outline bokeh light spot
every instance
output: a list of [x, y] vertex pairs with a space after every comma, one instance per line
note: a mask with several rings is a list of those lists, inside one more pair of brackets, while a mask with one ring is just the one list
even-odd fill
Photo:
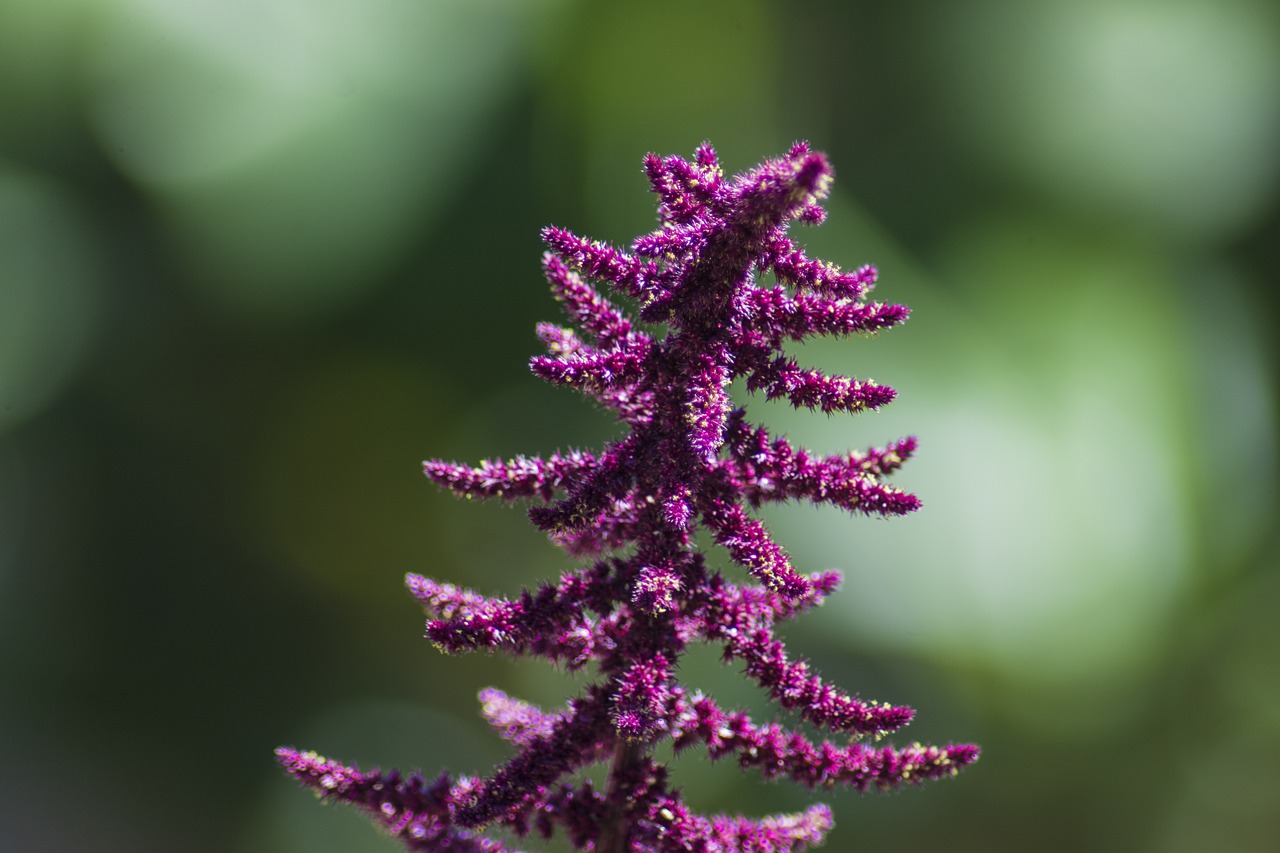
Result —
[[217, 307], [243, 319], [278, 321], [333, 313], [368, 291], [378, 272], [411, 246], [476, 164], [477, 145], [503, 96], [514, 85], [531, 23], [556, 4], [442, 2], [407, 4], [386, 0], [333, 0], [320, 4], [290, 0], [167, 3], [161, 0], [118, 0], [103, 29], [94, 69], [95, 106], [91, 118], [104, 147], [126, 174], [152, 191], [196, 282]]
[[967, 17], [963, 23], [943, 15], [944, 38], [957, 53], [959, 73], [947, 79], [965, 108], [954, 111], [983, 149], [1058, 198], [1117, 225], [1202, 242], [1231, 235], [1248, 226], [1263, 211], [1280, 175], [1280, 98], [1280, 24], [1276, 6], [1243, 0], [1150, 3], [1139, 0], [1089, 0], [1066, 4], [1021, 4], [999, 0], [987, 10], [1011, 25], [977, 32], [972, 28], [988, 16]]
[[91, 342], [100, 307], [101, 263], [91, 230], [71, 197], [46, 179], [0, 165], [0, 433], [31, 416], [54, 398], [75, 372]]
[[401, 579], [406, 571], [423, 571], [435, 565], [434, 551], [442, 534], [427, 507], [435, 492], [422, 476], [417, 462], [433, 444], [432, 436], [441, 424], [440, 401], [450, 399], [433, 378], [385, 356], [348, 351], [322, 361], [303, 374], [289, 377], [275, 404], [262, 413], [260, 437], [242, 475], [250, 497], [237, 510], [265, 553], [308, 583], [350, 604], [389, 609], [407, 600]]

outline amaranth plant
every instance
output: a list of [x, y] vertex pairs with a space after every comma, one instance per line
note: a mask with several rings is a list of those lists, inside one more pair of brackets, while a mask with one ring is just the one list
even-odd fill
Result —
[[[592, 675], [587, 686], [558, 711], [545, 711], [491, 688], [480, 693], [483, 716], [514, 747], [515, 755], [484, 778], [359, 770], [312, 753], [282, 747], [277, 756], [288, 772], [325, 798], [354, 804], [413, 851], [504, 851], [507, 844], [482, 832], [493, 826], [519, 837], [560, 833], [578, 850], [784, 853], [820, 843], [833, 824], [828, 806], [772, 817], [702, 816], [689, 810], [650, 749], [667, 738], [676, 750], [702, 749], [713, 760], [732, 755], [743, 768], [813, 786], [887, 790], [953, 775], [979, 757], [974, 745], [892, 747], [875, 743], [913, 718], [911, 708], [865, 701], [824, 681], [808, 664], [789, 655], [774, 626], [820, 603], [840, 583], [837, 571], [802, 575], [752, 512], [766, 502], [802, 500], [881, 517], [915, 511], [919, 500], [885, 481], [917, 448], [911, 436], [864, 452], [816, 456], [752, 422], [729, 400], [729, 385], [741, 376], [748, 390], [822, 412], [858, 412], [891, 402], [893, 388], [801, 367], [781, 350], [785, 340], [875, 332], [904, 322], [907, 308], [864, 299], [877, 278], [873, 266], [849, 272], [810, 257], [786, 235], [790, 220], [820, 224], [833, 172], [825, 157], [799, 142], [786, 155], [726, 181], [711, 146], [698, 147], [693, 161], [649, 155], [643, 164], [659, 200], [661, 226], [624, 251], [548, 227], [543, 269], [575, 329], [541, 323], [537, 332], [551, 353], [531, 360], [535, 375], [582, 392], [613, 412], [629, 432], [596, 454], [578, 451], [467, 466], [437, 460], [425, 464], [427, 477], [460, 496], [530, 501], [529, 518], [583, 566], [514, 598], [488, 597], [411, 573], [406, 583], [428, 612], [426, 636], [447, 653], [486, 649], [539, 657]], [[834, 737], [818, 742], [776, 723], [760, 723], [679, 682], [675, 667], [691, 643], [717, 644], [778, 705]], [[753, 582], [723, 576], [694, 541], [700, 527]], [[637, 306], [640, 320], [667, 333], [651, 334], [592, 285], [599, 281]], [[608, 780], [600, 791], [581, 771], [608, 761]]]

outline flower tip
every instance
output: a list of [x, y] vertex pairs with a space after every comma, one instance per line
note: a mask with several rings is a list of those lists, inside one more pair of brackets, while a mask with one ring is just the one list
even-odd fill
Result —
[[827, 214], [826, 210], [818, 204], [814, 203], [804, 207], [798, 217], [798, 220], [804, 224], [813, 225], [820, 225], [826, 220]]
[[705, 141], [698, 146], [695, 152], [695, 159], [698, 164], [705, 168], [716, 168], [719, 166], [718, 157], [713, 147], [709, 141]]
[[906, 726], [914, 719], [915, 710], [907, 706], [894, 706], [887, 704], [878, 707], [874, 706], [869, 714], [870, 721], [875, 729], [881, 732], [891, 732]]
[[843, 576], [841, 572], [834, 569], [821, 572], [815, 574], [810, 577], [810, 581], [813, 585], [815, 592], [820, 595], [825, 596], [830, 594], [837, 590], [843, 581]]
[[827, 197], [835, 173], [825, 155], [819, 152], [807, 153], [800, 161], [796, 174], [796, 183], [812, 196], [812, 200], [801, 209], [800, 215], [814, 206], [814, 201]]
[[320, 772], [324, 772], [329, 765], [328, 759], [312, 751], [300, 751], [295, 748], [282, 746], [274, 750], [277, 760], [284, 770], [294, 777], [304, 781], [306, 777]]
[[[541, 263], [545, 274], [549, 276], [562, 276], [568, 274], [568, 269], [564, 262], [552, 252], [548, 250], [542, 254]], [[544, 229], [543, 237], [544, 241], [548, 239]]]
[[806, 578], [800, 575], [792, 573], [791, 576], [782, 578], [776, 577], [765, 579], [766, 584], [787, 598], [794, 601], [800, 600], [810, 597], [814, 591], [812, 583]]

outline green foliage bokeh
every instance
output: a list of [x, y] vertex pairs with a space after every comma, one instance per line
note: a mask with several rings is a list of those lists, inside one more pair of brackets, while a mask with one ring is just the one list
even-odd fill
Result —
[[[823, 792], [837, 810], [832, 849], [1269, 851], [1280, 828], [1280, 630], [1277, 626], [1275, 285], [1280, 259], [1280, 12], [1254, 0], [925, 3], [440, 0], [103, 0], [0, 5], [0, 757], [0, 848], [16, 850], [354, 851], [395, 849], [353, 814], [319, 807], [276, 769], [270, 751], [285, 742], [368, 765], [483, 773], [505, 753], [476, 715], [476, 691], [487, 684], [551, 705], [574, 689], [574, 679], [536, 663], [481, 656], [445, 659], [420, 637], [421, 615], [401, 587], [408, 570], [498, 594], [558, 573], [566, 561], [511, 508], [453, 501], [420, 478], [421, 458], [473, 459], [596, 445], [615, 433], [602, 413], [528, 375], [535, 321], [557, 317], [538, 268], [538, 229], [550, 223], [623, 244], [655, 221], [639, 159], [647, 151], [688, 155], [705, 138], [739, 171], [805, 137], [837, 168], [828, 224], [797, 235], [841, 266], [880, 265], [879, 297], [913, 307], [907, 326], [871, 340], [824, 342], [802, 353], [813, 364], [894, 384], [902, 396], [882, 414], [835, 420], [748, 400], [753, 412], [809, 446], [831, 452], [918, 434], [923, 448], [899, 479], [926, 501], [921, 514], [887, 523], [786, 506], [767, 518], [802, 568], [845, 570], [845, 588], [789, 631], [794, 647], [843, 687], [918, 708], [909, 738], [981, 742], [984, 760], [955, 781], [887, 798]], [[674, 772], [699, 808], [763, 813], [797, 808], [815, 795], [681, 756]], [[704, 649], [681, 672], [728, 703], [767, 712], [759, 696]]]

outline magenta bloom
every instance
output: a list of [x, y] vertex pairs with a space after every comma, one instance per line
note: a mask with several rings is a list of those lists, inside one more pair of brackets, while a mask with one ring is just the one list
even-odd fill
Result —
[[[798, 142], [787, 155], [726, 181], [710, 145], [700, 146], [694, 159], [646, 157], [645, 170], [660, 200], [661, 227], [624, 252], [556, 228], [545, 229], [544, 271], [575, 329], [541, 323], [537, 331], [551, 353], [531, 360], [535, 375], [580, 390], [614, 412], [630, 432], [600, 451], [483, 462], [476, 468], [438, 461], [425, 463], [427, 477], [460, 496], [531, 501], [530, 520], [585, 566], [512, 599], [492, 598], [412, 574], [406, 583], [428, 612], [426, 636], [447, 653], [484, 649], [541, 656], [595, 676], [589, 687], [558, 711], [546, 712], [491, 688], [481, 693], [482, 714], [516, 754], [486, 778], [409, 776], [356, 769], [308, 752], [280, 748], [278, 758], [290, 773], [323, 796], [356, 805], [413, 851], [501, 851], [509, 848], [482, 832], [497, 825], [519, 836], [561, 833], [577, 849], [606, 853], [633, 851], [784, 853], [820, 843], [833, 823], [827, 806], [760, 819], [689, 812], [649, 747], [666, 738], [679, 750], [700, 748], [713, 760], [728, 756], [768, 778], [786, 776], [806, 786], [888, 790], [953, 775], [978, 757], [977, 746], [873, 745], [912, 719], [912, 709], [864, 700], [826, 682], [803, 661], [790, 657], [774, 625], [818, 604], [839, 585], [839, 573], [802, 574], [751, 511], [767, 501], [806, 500], [882, 517], [918, 509], [918, 499], [884, 482], [916, 449], [914, 437], [862, 452], [817, 457], [752, 423], [727, 395], [731, 381], [742, 376], [749, 390], [829, 413], [880, 407], [896, 395], [890, 387], [801, 367], [781, 351], [785, 340], [883, 330], [906, 320], [905, 307], [864, 300], [877, 275], [871, 266], [848, 272], [807, 256], [786, 234], [790, 220], [820, 224], [833, 172], [824, 156]], [[695, 642], [716, 644], [782, 707], [835, 736], [819, 743], [775, 723], [760, 724], [678, 681], [678, 658]], [[738, 567], [723, 577], [693, 540], [700, 527]], [[666, 330], [655, 336], [608, 300], [592, 281], [637, 305], [639, 320]], [[599, 791], [579, 772], [597, 762], [611, 762], [607, 785]]]

